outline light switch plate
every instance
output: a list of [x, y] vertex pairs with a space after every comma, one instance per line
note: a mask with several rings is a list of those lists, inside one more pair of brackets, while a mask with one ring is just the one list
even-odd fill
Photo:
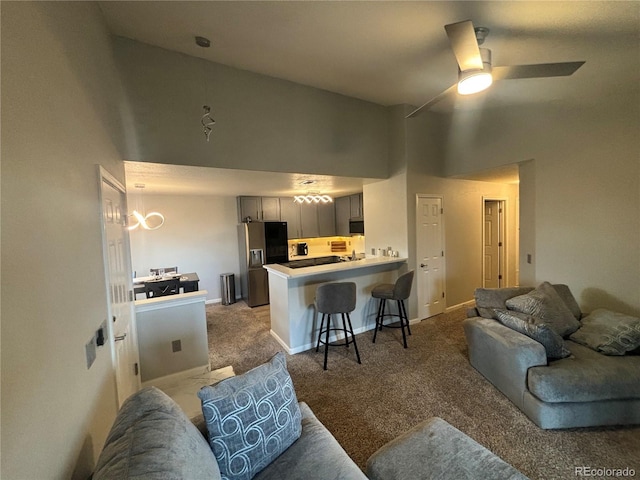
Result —
[[87, 369], [90, 369], [96, 358], [96, 347], [95, 336], [93, 336], [85, 346], [86, 359], [87, 363]]

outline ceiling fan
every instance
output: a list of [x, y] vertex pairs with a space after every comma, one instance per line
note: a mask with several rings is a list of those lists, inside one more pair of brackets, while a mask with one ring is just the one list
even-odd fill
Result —
[[502, 80], [565, 76], [571, 75], [586, 62], [582, 61], [525, 65], [499, 66], [493, 67], [491, 63], [491, 50], [478, 47], [483, 44], [490, 30], [484, 27], [474, 27], [470, 20], [459, 22], [444, 26], [458, 64], [458, 82], [410, 113], [406, 118], [412, 118], [422, 111], [429, 108], [446, 97], [458, 93], [462, 95], [477, 93], [486, 89], [495, 81]]

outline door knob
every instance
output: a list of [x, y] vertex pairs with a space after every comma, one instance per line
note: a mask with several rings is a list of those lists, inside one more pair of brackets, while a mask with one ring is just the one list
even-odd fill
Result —
[[126, 337], [126, 333], [123, 334], [118, 336], [116, 336], [114, 337], [114, 341], [121, 341], [125, 339]]

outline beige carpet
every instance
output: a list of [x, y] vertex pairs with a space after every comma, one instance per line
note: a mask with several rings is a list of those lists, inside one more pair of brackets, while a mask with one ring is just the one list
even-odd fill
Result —
[[[357, 464], [364, 469], [368, 457], [384, 444], [422, 420], [435, 416], [441, 417], [510, 463], [532, 479], [576, 479], [575, 468], [585, 466], [596, 468], [633, 468], [640, 478], [640, 427], [597, 428], [547, 431], [538, 428], [469, 364], [461, 322], [465, 311], [461, 309], [411, 325], [413, 336], [408, 337], [409, 349], [402, 349], [400, 329], [385, 329], [379, 334], [375, 345], [371, 343], [372, 331], [356, 336], [363, 365], [358, 365], [352, 348], [330, 348], [328, 371], [322, 370], [323, 354], [314, 350], [286, 357], [299, 401], [305, 401]], [[282, 348], [269, 334], [269, 306], [250, 309], [243, 301], [229, 306], [207, 305], [207, 315], [211, 366], [215, 369], [230, 365], [238, 375], [265, 361]]]

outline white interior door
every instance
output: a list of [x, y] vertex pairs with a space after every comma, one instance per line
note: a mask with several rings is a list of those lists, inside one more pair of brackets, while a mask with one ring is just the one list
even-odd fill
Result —
[[504, 230], [503, 211], [504, 213], [503, 201], [497, 200], [484, 200], [484, 232], [483, 255], [484, 259], [483, 272], [483, 286], [486, 288], [499, 288], [503, 286], [504, 250]]
[[444, 311], [444, 281], [445, 277], [444, 266], [444, 239], [443, 218], [442, 197], [429, 197], [419, 195], [417, 199], [417, 264], [418, 314], [421, 319], [436, 315]]
[[120, 405], [129, 396], [140, 388], [139, 357], [134, 315], [132, 281], [129, 241], [126, 218], [127, 214], [125, 189], [105, 171], [101, 169], [101, 192], [103, 235], [103, 252], [105, 264], [110, 324], [109, 337], [114, 365], [118, 401]]

